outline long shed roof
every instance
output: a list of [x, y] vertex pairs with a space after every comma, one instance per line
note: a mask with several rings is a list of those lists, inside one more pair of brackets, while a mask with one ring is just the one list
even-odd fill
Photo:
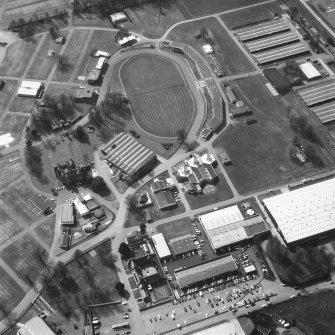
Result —
[[329, 101], [335, 99], [335, 81], [326, 81], [328, 82], [323, 82], [322, 84], [314, 86], [298, 91], [298, 93], [308, 106], [313, 106], [317, 104]]
[[107, 145], [101, 149], [102, 153], [106, 155], [106, 159], [116, 166], [124, 172], [130, 174], [139, 170], [156, 156], [155, 153], [129, 135], [125, 133], [119, 133], [116, 137], [106, 144]]

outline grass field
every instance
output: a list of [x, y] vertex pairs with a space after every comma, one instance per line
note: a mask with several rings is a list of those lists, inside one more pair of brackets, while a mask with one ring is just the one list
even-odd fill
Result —
[[121, 25], [127, 29], [144, 35], [150, 38], [160, 38], [169, 27], [177, 22], [184, 20], [185, 18], [184, 16], [176, 4], [171, 1], [167, 0], [162, 2], [161, 12], [158, 5], [154, 3], [145, 3], [139, 6], [136, 6], [126, 9], [127, 16], [131, 19]]
[[305, 334], [322, 335], [334, 333], [335, 325], [335, 320], [333, 312], [335, 307], [335, 292], [332, 290], [321, 290], [319, 292], [305, 296], [301, 296], [282, 303], [273, 305], [264, 309], [263, 311], [268, 314], [276, 314], [285, 319], [294, 320], [297, 322], [297, 327], [302, 330]]
[[36, 101], [35, 99], [26, 97], [20, 97], [16, 95], [14, 99], [9, 108], [10, 111], [15, 112], [20, 112], [27, 113], [27, 114], [31, 113]]
[[[28, 226], [28, 225], [33, 223], [38, 218], [42, 215], [39, 208], [30, 201], [36, 194], [31, 191], [28, 187], [25, 181], [22, 181], [7, 189], [0, 195], [0, 199], [11, 211], [13, 217], [17, 218], [19, 222], [23, 223]], [[43, 196], [41, 199], [45, 199]]]
[[[214, 204], [218, 202], [230, 199], [234, 196], [233, 195], [222, 173], [218, 173], [218, 182], [213, 185], [208, 185], [215, 189], [211, 192], [207, 194], [192, 195], [185, 193], [185, 196], [191, 208], [191, 209], [195, 209], [203, 207], [207, 205]], [[205, 191], [207, 187], [206, 185]]]
[[56, 10], [64, 9], [68, 7], [68, 2], [65, 0], [38, 0], [40, 1], [32, 0], [8, 0], [6, 7], [6, 19], [9, 20], [18, 19], [23, 17], [27, 18], [27, 17], [36, 15], [38, 13], [43, 13], [47, 12], [53, 14], [55, 9]]
[[4, 188], [6, 186], [12, 182], [16, 180], [21, 176], [23, 175], [22, 163], [20, 158], [20, 154], [18, 150], [7, 155], [0, 157], [0, 172], [1, 170], [0, 179], [0, 189]]
[[206, 18], [208, 19], [199, 20], [178, 25], [167, 36], [168, 39], [190, 44], [201, 53], [203, 53], [202, 46], [207, 43], [204, 39], [195, 39], [192, 35], [193, 33], [203, 27], [211, 30], [216, 44], [215, 49], [215, 55], [219, 62], [223, 70], [227, 75], [231, 75], [249, 72], [255, 70], [254, 66], [250, 62], [225, 29], [216, 18]]
[[[50, 34], [48, 34], [38, 53], [33, 62], [26, 75], [26, 78], [46, 80], [53, 66], [56, 62], [56, 58], [62, 46], [59, 44], [55, 44]], [[52, 57], [48, 56], [48, 51], [52, 50], [55, 52], [56, 56]], [[66, 38], [68, 34], [68, 31], [60, 31], [60, 34]]]
[[53, 242], [55, 227], [55, 215], [50, 215], [47, 220], [37, 226], [34, 230], [34, 231], [38, 236], [41, 240], [51, 247], [51, 246]]
[[25, 293], [22, 289], [5, 271], [1, 266], [0, 269], [0, 291], [1, 301], [5, 303], [9, 310], [12, 310], [23, 298]]
[[[226, 170], [239, 193], [249, 193], [249, 192], [278, 184], [286, 184], [290, 182], [295, 178], [310, 174], [319, 170], [319, 169], [307, 164], [301, 166], [292, 161], [289, 155], [289, 148], [295, 135], [290, 127], [287, 115], [287, 107], [279, 97], [274, 97], [268, 90], [264, 84], [265, 80], [262, 76], [254, 76], [248, 78], [237, 80], [236, 90], [237, 96], [243, 100], [251, 109], [258, 122], [252, 125], [246, 125], [243, 121], [229, 126], [227, 130], [214, 141], [214, 146], [217, 151], [226, 150], [232, 161], [232, 166], [227, 167]], [[325, 153], [323, 149], [317, 145], [310, 143], [315, 148], [326, 167], [332, 163]], [[295, 105], [290, 103], [295, 112], [302, 113]]]
[[188, 17], [194, 17], [203, 16], [216, 13], [234, 9], [259, 3], [266, 1], [264, 0], [211, 0], [210, 2], [207, 0], [179, 0], [178, 5], [179, 7], [185, 15], [189, 14]]
[[335, 5], [333, 0], [311, 0], [309, 3], [313, 4], [316, 11], [320, 13], [320, 16], [324, 18], [325, 20], [333, 29], [335, 32]]
[[16, 80], [10, 80], [6, 79], [4, 88], [0, 91], [0, 109], [5, 109], [7, 106], [8, 102], [12, 95], [16, 94], [16, 90], [18, 83]]
[[195, 115], [195, 103], [188, 86], [178, 66], [166, 58], [158, 56], [146, 55], [134, 56], [121, 67], [121, 78], [131, 105], [134, 118], [141, 128], [153, 135], [164, 137], [175, 137], [178, 129], [188, 129]]
[[174, 238], [180, 237], [185, 235], [190, 234], [194, 235], [194, 229], [191, 224], [190, 219], [191, 218], [187, 217], [185, 218], [170, 222], [159, 225], [156, 228], [159, 233], [162, 233], [167, 241]]
[[69, 81], [72, 75], [74, 69], [79, 58], [80, 54], [84, 52], [84, 46], [88, 36], [90, 30], [85, 29], [75, 30], [67, 43], [66, 48], [63, 54], [65, 56], [68, 58], [69, 63], [73, 68], [66, 72], [60, 72], [57, 68], [51, 80], [58, 81], [65, 81], [63, 82]]
[[0, 208], [0, 244], [2, 244], [14, 236], [25, 228], [23, 225], [15, 221], [13, 217], [2, 208]]
[[281, 9], [278, 5], [274, 3], [264, 4], [246, 9], [243, 9], [225, 14], [220, 16], [224, 22], [230, 29], [234, 29], [245, 26], [262, 22], [263, 21], [269, 20], [273, 17], [273, 13], [282, 13]]
[[17, 41], [10, 45], [7, 49], [6, 55], [3, 61], [0, 65], [0, 75], [9, 76], [20, 77], [23, 73], [32, 56], [33, 53], [38, 47], [41, 37], [36, 37], [30, 39], [22, 40]]
[[7, 114], [3, 120], [0, 127], [0, 133], [11, 133], [11, 136], [15, 138], [15, 141], [11, 142], [10, 144], [11, 146], [17, 143], [21, 136], [26, 124], [28, 120], [28, 117], [20, 115]]
[[[43, 267], [39, 260], [37, 260], [34, 254], [34, 250], [37, 248], [41, 248], [37, 242], [28, 234], [26, 234], [21, 238], [13, 243], [9, 246], [0, 252], [1, 257], [8, 265], [12, 267], [15, 272], [22, 278], [27, 274], [29, 274], [31, 279], [34, 281], [36, 280]], [[45, 251], [44, 259], [47, 260], [47, 254]]]
[[[90, 57], [90, 53], [95, 49], [100, 50], [107, 52], [112, 56], [119, 48], [118, 44], [113, 42], [115, 33], [113, 32], [101, 30], [95, 30], [90, 40], [89, 45], [85, 52], [84, 58], [79, 66], [77, 71], [76, 76], [86, 76], [88, 72], [94, 69], [99, 58]], [[108, 43], [105, 42], [108, 41]]]

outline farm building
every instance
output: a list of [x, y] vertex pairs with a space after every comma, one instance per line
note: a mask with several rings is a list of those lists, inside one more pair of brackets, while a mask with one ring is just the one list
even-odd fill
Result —
[[161, 191], [161, 190], [172, 189], [176, 187], [172, 179], [173, 178], [165, 178], [163, 179], [155, 178], [153, 182], [150, 185], [151, 190], [153, 193]]
[[111, 55], [107, 52], [99, 50], [94, 50], [96, 51], [92, 52], [92, 56], [97, 57], [102, 57], [109, 58], [110, 56]]
[[106, 57], [99, 57], [99, 59], [97, 63], [95, 68], [98, 70], [101, 70], [106, 61]]
[[38, 316], [36, 316], [24, 324], [20, 324], [20, 328], [17, 332], [18, 335], [55, 335], [54, 331], [50, 328], [44, 320]]
[[284, 240], [289, 245], [294, 244], [321, 236], [327, 235], [335, 230], [335, 178], [324, 181], [314, 184], [285, 193], [263, 200], [266, 209]]
[[72, 240], [71, 230], [69, 229], [65, 229], [67, 230], [63, 230], [61, 237], [61, 241], [60, 248], [66, 249], [70, 248]]
[[245, 46], [248, 50], [249, 52], [254, 53], [266, 50], [272, 49], [276, 47], [289, 44], [300, 40], [297, 34], [293, 32], [285, 32], [287, 33], [280, 34], [273, 36], [265, 38], [259, 39], [246, 43]]
[[160, 210], [164, 210], [169, 208], [174, 207], [177, 205], [176, 199], [175, 199], [171, 190], [161, 190], [161, 191], [153, 193], [155, 201], [156, 201], [157, 205]]
[[231, 114], [233, 117], [234, 118], [238, 118], [242, 116], [246, 116], [252, 114], [252, 112], [248, 107], [244, 106], [239, 108], [237, 107], [234, 108], [234, 107], [230, 109]]
[[212, 54], [214, 52], [212, 46], [209, 44], [205, 44], [207, 45], [203, 45], [203, 49], [206, 54]]
[[197, 248], [196, 244], [194, 242], [191, 234], [187, 234], [182, 236], [174, 238], [169, 241], [170, 248], [174, 257], [196, 250]]
[[310, 51], [307, 45], [303, 42], [299, 42], [292, 44], [288, 45], [262, 52], [257, 53], [253, 55], [257, 63], [261, 65], [276, 62], [280, 60], [284, 60], [289, 58], [294, 57], [305, 54], [310, 53]]
[[307, 63], [300, 64], [299, 67], [303, 73], [307, 80], [311, 80], [318, 79], [322, 77], [319, 71], [315, 68], [313, 64], [309, 62], [305, 62]]
[[268, 68], [263, 70], [263, 72], [268, 81], [271, 83], [278, 93], [285, 93], [289, 91], [291, 87], [290, 82], [275, 68]]
[[122, 12], [117, 12], [119, 13], [115, 13], [111, 15], [110, 16], [111, 21], [113, 25], [118, 25], [116, 24], [121, 23], [127, 21], [127, 16]]
[[88, 76], [87, 78], [87, 82], [92, 85], [94, 85], [98, 83], [101, 79], [101, 70], [100, 70], [95, 69], [90, 71]]
[[61, 225], [70, 225], [74, 224], [74, 215], [73, 206], [74, 205], [67, 203], [63, 205], [61, 205], [61, 216], [60, 221]]
[[326, 123], [331, 122], [335, 120], [335, 102], [332, 102], [325, 104], [315, 107], [312, 108], [312, 110], [322, 123]]
[[177, 282], [181, 289], [191, 287], [197, 284], [208, 280], [212, 280], [221, 276], [235, 273], [239, 270], [236, 265], [232, 256], [231, 255], [226, 257], [220, 258], [213, 260], [188, 268], [177, 271], [174, 272]]
[[40, 82], [28, 81], [22, 81], [21, 85], [19, 88], [18, 92], [18, 96], [23, 97], [27, 97], [36, 98], [38, 95], [42, 86], [42, 83]]
[[193, 335], [231, 335], [244, 335], [246, 334], [243, 329], [238, 319], [231, 319], [231, 320], [216, 325], [209, 328], [207, 328], [192, 334]]
[[278, 34], [285, 31], [289, 31], [290, 29], [286, 22], [278, 20], [276, 21], [272, 21], [264, 23], [258, 25], [245, 28], [236, 33], [236, 37], [237, 36], [239, 40], [244, 42], [260, 38], [265, 36], [269, 36], [273, 35]]
[[98, 96], [96, 89], [95, 89], [91, 87], [78, 87], [74, 93], [74, 100], [75, 102], [84, 103], [93, 103], [97, 100]]
[[247, 240], [252, 239], [254, 236], [268, 232], [268, 228], [260, 215], [255, 215], [248, 218], [244, 218], [237, 205], [235, 205], [219, 210], [215, 211], [199, 216], [199, 220], [203, 227], [213, 249], [217, 250], [223, 247], [227, 246]]
[[236, 96], [234, 92], [230, 86], [228, 86], [227, 89], [227, 94], [228, 98], [231, 103], [235, 103], [237, 100]]
[[65, 38], [62, 36], [58, 36], [55, 40], [54, 38], [54, 43], [57, 44], [64, 44], [65, 42]]
[[308, 106], [314, 106], [335, 100], [335, 81], [327, 81], [317, 85], [298, 91], [298, 93]]
[[79, 198], [77, 198], [73, 200], [73, 203], [77, 212], [81, 215], [79, 216], [85, 216], [89, 214], [90, 212], [86, 205], [81, 202]]
[[132, 137], [126, 133], [120, 133], [113, 139], [104, 146], [100, 151], [105, 155], [105, 159], [122, 171], [123, 173], [132, 178], [140, 176], [143, 172], [150, 168], [156, 161], [156, 154], [151, 150], [146, 147], [137, 141]]
[[167, 243], [162, 233], [158, 233], [160, 234], [156, 234], [152, 235], [152, 241], [153, 243], [159, 258], [162, 259], [163, 259], [167, 258], [171, 256], [171, 253]]
[[133, 44], [137, 42], [138, 40], [138, 38], [133, 35], [129, 35], [131, 36], [126, 36], [116, 42], [122, 47], [125, 47]]

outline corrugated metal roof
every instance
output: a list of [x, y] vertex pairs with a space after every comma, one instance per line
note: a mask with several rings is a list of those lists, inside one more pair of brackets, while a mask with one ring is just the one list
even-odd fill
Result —
[[156, 156], [154, 152], [143, 145], [137, 141], [129, 135], [125, 133], [120, 133], [104, 147], [101, 151], [106, 155], [106, 159], [119, 168], [125, 173], [130, 174], [139, 170]]

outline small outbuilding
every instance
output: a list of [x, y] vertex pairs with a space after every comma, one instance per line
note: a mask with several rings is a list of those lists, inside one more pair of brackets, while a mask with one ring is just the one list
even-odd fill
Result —
[[116, 24], [121, 23], [127, 21], [127, 16], [122, 12], [117, 12], [119, 13], [115, 13], [111, 15], [110, 16], [111, 21], [113, 25], [118, 25]]
[[300, 64], [299, 67], [308, 81], [318, 79], [322, 77], [321, 73], [316, 69], [312, 63], [308, 62], [302, 64]]

